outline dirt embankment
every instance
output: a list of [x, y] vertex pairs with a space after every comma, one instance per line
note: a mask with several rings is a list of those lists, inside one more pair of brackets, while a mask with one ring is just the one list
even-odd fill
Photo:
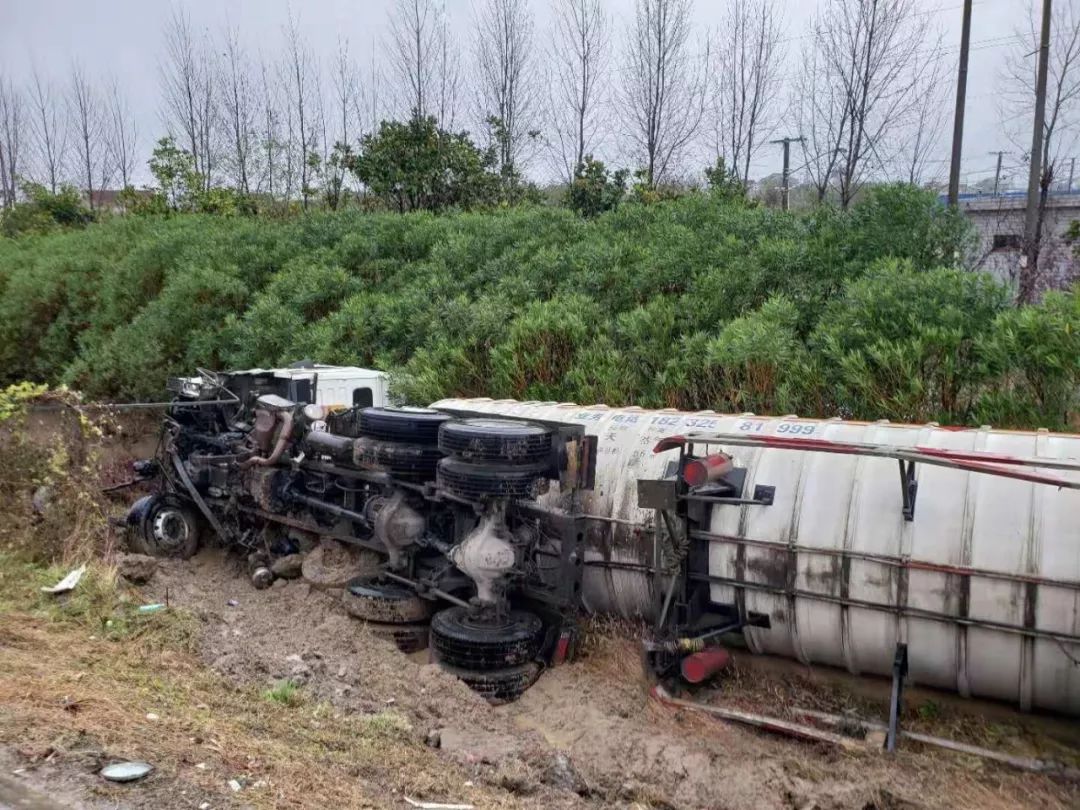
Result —
[[[185, 808], [314, 806], [405, 807], [404, 796], [492, 808], [838, 808], [1074, 807], [1080, 792], [1044, 777], [1003, 770], [975, 759], [909, 748], [892, 758], [876, 752], [845, 752], [770, 736], [650, 700], [632, 639], [615, 633], [592, 637], [581, 660], [547, 671], [518, 703], [493, 708], [419, 654], [406, 656], [343, 612], [335, 595], [294, 579], [260, 592], [250, 586], [237, 561], [222, 552], [205, 551], [189, 562], [163, 562], [147, 586], [120, 594], [126, 605], [168, 601], [171, 609], [160, 621], [183, 621], [184, 634], [158, 637], [152, 620], [113, 639], [104, 620], [101, 634], [49, 622], [42, 614], [0, 618], [0, 713], [5, 769], [56, 797], [61, 806]], [[775, 712], [794, 687], [791, 677], [740, 665], [710, 696], [742, 700], [759, 712]], [[136, 756], [152, 760], [159, 770], [149, 779], [128, 787], [106, 786], [95, 773], [105, 760]], [[295, 693], [279, 689], [286, 680], [297, 686]]]
[[[465, 767], [473, 782], [505, 790], [522, 803], [546, 806], [644, 806], [690, 808], [824, 808], [947, 807], [1074, 803], [1080, 795], [1041, 777], [999, 771], [981, 762], [927, 752], [905, 751], [893, 760], [877, 753], [845, 753], [773, 737], [660, 705], [649, 698], [634, 640], [617, 634], [593, 640], [582, 660], [546, 672], [518, 703], [492, 708], [420, 655], [405, 656], [341, 611], [336, 596], [295, 580], [260, 592], [249, 587], [238, 566], [223, 554], [205, 553], [192, 562], [167, 564], [152, 588], [159, 599], [167, 586], [171, 600], [194, 611], [202, 619], [201, 654], [211, 667], [239, 683], [267, 684], [291, 677], [309, 694], [346, 712], [373, 714], [390, 707], [407, 717], [416, 737], [440, 746], [440, 756]], [[746, 694], [758, 712], [771, 712], [767, 701], [787, 683], [784, 675], [765, 674]], [[446, 785], [446, 796], [468, 795], [462, 786]]]

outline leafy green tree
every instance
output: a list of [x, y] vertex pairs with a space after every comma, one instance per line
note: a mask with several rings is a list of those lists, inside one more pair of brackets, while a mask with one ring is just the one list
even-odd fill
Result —
[[707, 167], [704, 172], [707, 185], [711, 194], [722, 199], [742, 201], [746, 200], [746, 188], [735, 171], [728, 168], [723, 157], [718, 157], [715, 166]]
[[567, 191], [566, 200], [568, 206], [585, 217], [594, 217], [606, 211], [616, 209], [624, 197], [628, 174], [628, 170], [622, 169], [609, 173], [603, 162], [594, 159], [592, 155], [587, 155], [581, 164], [577, 166], [574, 178]]
[[323, 192], [328, 209], [336, 211], [345, 201], [347, 197], [347, 190], [344, 183], [346, 170], [354, 158], [353, 150], [349, 144], [338, 141], [334, 146], [327, 160], [324, 171]]
[[868, 258], [887, 255], [911, 259], [917, 268], [926, 269], [942, 266], [955, 267], [963, 266], [976, 245], [974, 228], [960, 210], [946, 207], [935, 192], [904, 183], [874, 185], [866, 189], [851, 210], [849, 227], [842, 247], [862, 263]]
[[172, 211], [194, 211], [198, 205], [198, 195], [203, 186], [203, 177], [195, 170], [195, 160], [191, 153], [177, 146], [174, 139], [170, 136], [159, 139], [149, 162], [149, 168], [156, 181], [168, 209]]
[[[525, 179], [513, 157], [516, 150], [512, 142], [512, 135], [501, 117], [493, 115], [487, 118], [488, 133], [491, 144], [492, 165], [496, 167], [499, 184], [499, 202], [509, 205], [524, 203], [536, 204], [541, 202], [541, 195], [537, 186], [533, 183]], [[540, 136], [540, 130], [530, 130], [523, 134], [531, 141], [536, 141]]]
[[494, 155], [489, 151], [480, 151], [465, 133], [452, 133], [438, 127], [435, 117], [413, 117], [407, 122], [383, 121], [377, 132], [363, 137], [358, 155], [349, 159], [349, 168], [372, 193], [383, 199], [387, 206], [403, 213], [416, 210], [441, 211], [454, 207], [466, 209], [493, 202], [497, 194], [499, 178], [493, 171]]

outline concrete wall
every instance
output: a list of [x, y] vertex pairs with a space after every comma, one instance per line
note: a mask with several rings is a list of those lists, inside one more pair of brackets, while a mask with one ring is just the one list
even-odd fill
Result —
[[[1022, 194], [996, 197], [979, 197], [960, 200], [960, 206], [974, 224], [980, 236], [977, 265], [1011, 287], [1016, 287], [1023, 251], [1022, 247], [1026, 199]], [[1080, 194], [1052, 196], [1048, 201], [1040, 257], [1040, 275], [1039, 286], [1041, 290], [1066, 288], [1080, 279], [1080, 264], [1073, 253], [1076, 246], [1065, 238], [1072, 222], [1080, 219]]]

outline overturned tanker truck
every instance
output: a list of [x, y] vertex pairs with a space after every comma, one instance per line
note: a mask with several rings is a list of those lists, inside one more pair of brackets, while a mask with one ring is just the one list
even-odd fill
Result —
[[542, 671], [572, 654], [581, 612], [614, 614], [648, 621], [644, 660], [657, 678], [696, 680], [709, 668], [709, 651], [738, 633], [750, 651], [889, 676], [903, 649], [909, 679], [921, 684], [1066, 714], [1080, 715], [1080, 435], [868, 423], [483, 399], [443, 400], [423, 409], [380, 406], [379, 397], [330, 397], [318, 375], [253, 371], [185, 379], [165, 421], [156, 458], [137, 467], [158, 489], [135, 504], [128, 517], [133, 546], [158, 555], [190, 555], [208, 532], [247, 555], [255, 583], [267, 585], [273, 557], [296, 551], [297, 536], [329, 538], [374, 552], [372, 570], [344, 589], [345, 607], [411, 650], [430, 644], [432, 658], [492, 701], [514, 700]]

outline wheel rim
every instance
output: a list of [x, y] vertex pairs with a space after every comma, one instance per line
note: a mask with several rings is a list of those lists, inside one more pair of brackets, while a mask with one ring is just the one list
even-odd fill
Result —
[[154, 541], [163, 551], [174, 552], [184, 547], [190, 535], [191, 529], [186, 516], [181, 510], [173, 508], [166, 508], [157, 513], [154, 519], [152, 529], [152, 536]]

